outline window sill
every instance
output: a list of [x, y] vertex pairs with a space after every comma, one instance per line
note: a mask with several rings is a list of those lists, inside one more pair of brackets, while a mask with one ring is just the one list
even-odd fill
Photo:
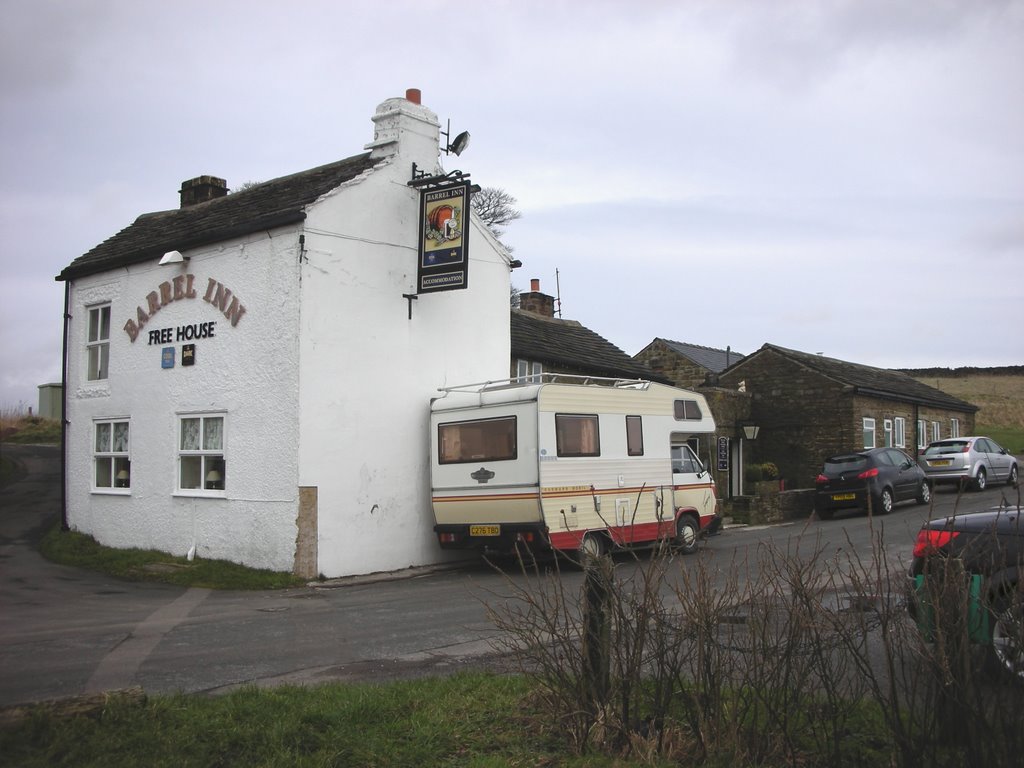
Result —
[[131, 494], [131, 488], [92, 488], [91, 493], [97, 495], [130, 496]]
[[225, 490], [186, 489], [178, 489], [172, 493], [172, 496], [178, 497], [195, 498], [218, 498], [222, 499], [227, 498]]

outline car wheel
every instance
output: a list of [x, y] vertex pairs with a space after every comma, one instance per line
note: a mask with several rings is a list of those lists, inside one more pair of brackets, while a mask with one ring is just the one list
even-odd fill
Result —
[[920, 488], [916, 499], [917, 503], [922, 505], [930, 503], [931, 499], [931, 490], [930, 486], [926, 480], [922, 480]]
[[583, 538], [579, 547], [579, 556], [581, 563], [585, 562], [589, 559], [595, 559], [601, 557], [607, 550], [607, 540], [603, 535], [595, 533], [587, 533]]
[[1018, 469], [1016, 465], [1012, 465], [1008, 478], [1008, 485], [1012, 487], [1016, 487], [1018, 480]]
[[684, 554], [691, 554], [697, 551], [699, 540], [699, 529], [697, 521], [690, 515], [685, 514], [680, 516], [677, 522], [676, 544], [679, 551]]
[[980, 492], [985, 490], [987, 483], [987, 475], [984, 467], [980, 467], [974, 482], [975, 490]]
[[878, 499], [877, 510], [879, 514], [887, 514], [891, 512], [893, 508], [894, 502], [892, 491], [888, 488], [884, 488], [881, 493]]
[[992, 640], [992, 651], [996, 662], [1001, 670], [1024, 680], [1024, 622], [1022, 618], [1024, 607], [1020, 598], [1007, 597], [997, 602], [993, 611]]

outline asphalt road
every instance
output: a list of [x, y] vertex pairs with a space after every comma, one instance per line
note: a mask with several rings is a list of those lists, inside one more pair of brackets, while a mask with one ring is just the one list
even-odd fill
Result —
[[[0, 707], [139, 685], [149, 693], [216, 693], [244, 685], [310, 684], [331, 680], [378, 680], [447, 673], [464, 668], [503, 668], [508, 662], [494, 648], [499, 634], [486, 613], [524, 577], [503, 575], [480, 563], [445, 569], [418, 569], [400, 574], [401, 578], [348, 579], [321, 586], [269, 592], [226, 592], [127, 582], [50, 563], [37, 554], [35, 544], [44, 529], [59, 516], [59, 453], [55, 447], [2, 445], [3, 455], [15, 458], [24, 470], [23, 478], [0, 490]], [[905, 568], [919, 524], [928, 517], [975, 510], [998, 504], [1006, 487], [960, 496], [952, 490], [938, 490], [933, 506], [900, 505], [889, 515], [871, 520], [859, 514], [766, 527], [731, 528], [707, 541], [697, 556], [677, 559], [683, 569], [707, 564], [725, 571], [769, 541], [783, 549], [869, 552], [873, 540], [883, 539], [894, 568]], [[582, 574], [563, 570], [560, 577], [570, 592], [578, 589]], [[644, 567], [645, 559], [618, 558], [621, 569]]]

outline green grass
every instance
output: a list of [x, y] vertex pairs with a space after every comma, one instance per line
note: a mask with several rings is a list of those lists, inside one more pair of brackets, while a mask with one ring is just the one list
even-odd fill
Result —
[[454, 676], [380, 685], [330, 684], [312, 688], [283, 687], [270, 690], [245, 689], [219, 698], [186, 696], [152, 697], [143, 705], [112, 699], [98, 716], [60, 718], [40, 706], [18, 725], [0, 732], [0, 763], [31, 768], [38, 766], [271, 766], [410, 766], [597, 766], [628, 765], [603, 758], [572, 758], [528, 712], [530, 685], [525, 678], [468, 673]]
[[4, 442], [15, 444], [59, 444], [61, 439], [60, 421], [35, 417], [22, 417], [16, 420], [4, 419], [5, 434]]
[[304, 585], [305, 581], [289, 573], [251, 568], [226, 561], [197, 558], [192, 561], [155, 550], [131, 549], [116, 549], [100, 545], [90, 536], [72, 531], [62, 532], [58, 524], [44, 535], [39, 548], [44, 557], [56, 563], [96, 571], [127, 580], [161, 582], [187, 587], [203, 587], [217, 589], [250, 590], [279, 589]]
[[1024, 454], [1024, 429], [1017, 427], [999, 427], [977, 424], [975, 431], [978, 434], [990, 437], [1013, 454], [1018, 456]]

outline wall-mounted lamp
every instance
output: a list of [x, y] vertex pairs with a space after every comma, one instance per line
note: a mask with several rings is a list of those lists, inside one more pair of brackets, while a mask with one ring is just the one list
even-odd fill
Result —
[[220, 486], [222, 479], [220, 472], [216, 470], [210, 470], [206, 476], [206, 485], [207, 489], [220, 489]]
[[743, 436], [748, 440], [753, 440], [757, 439], [760, 430], [760, 426], [752, 423], [745, 423], [740, 425], [743, 432]]
[[450, 136], [450, 120], [448, 120], [447, 126], [449, 130], [439, 132], [445, 137], [446, 141], [443, 151], [447, 154], [454, 154], [458, 157], [465, 150], [469, 143], [470, 139], [470, 135], [468, 131], [464, 131], [456, 136], [454, 140], [449, 140]]
[[189, 256], [185, 256], [179, 251], [173, 250], [165, 253], [159, 262], [160, 266], [171, 264], [176, 264], [188, 262], [190, 258]]
[[512, 270], [523, 267], [523, 265], [521, 261], [517, 259], [512, 259], [509, 263], [509, 268]]

